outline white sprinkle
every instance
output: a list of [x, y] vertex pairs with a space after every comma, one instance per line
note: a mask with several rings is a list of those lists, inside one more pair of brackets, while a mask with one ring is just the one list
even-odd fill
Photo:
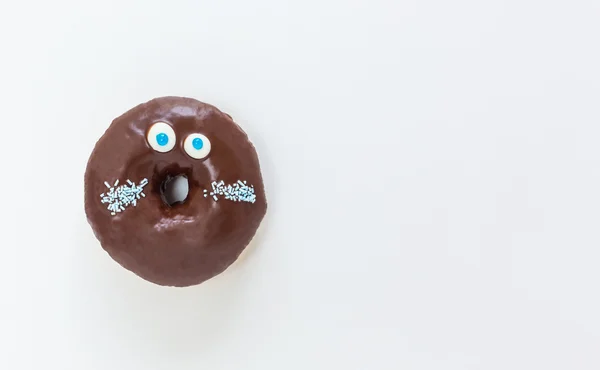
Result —
[[137, 200], [140, 199], [140, 195], [144, 198], [143, 188], [148, 182], [147, 178], [142, 181], [140, 186], [136, 186], [134, 182], [127, 180], [128, 185], [124, 185], [118, 186], [119, 180], [117, 179], [112, 187], [105, 181], [105, 185], [109, 188], [109, 192], [101, 194], [101, 203], [108, 203], [107, 209], [111, 212], [112, 215], [122, 212], [130, 205], [137, 206]]
[[[225, 185], [225, 182], [223, 181], [218, 182], [214, 181], [211, 184], [213, 191], [208, 194], [213, 197], [216, 202], [218, 199], [218, 195], [223, 196], [226, 200], [230, 200], [235, 202], [239, 202], [243, 201], [246, 202], [255, 203], [256, 199], [256, 195], [254, 193], [254, 187], [246, 185], [247, 181], [238, 180], [237, 182], [233, 184]], [[208, 190], [204, 190], [205, 196], [207, 196]]]

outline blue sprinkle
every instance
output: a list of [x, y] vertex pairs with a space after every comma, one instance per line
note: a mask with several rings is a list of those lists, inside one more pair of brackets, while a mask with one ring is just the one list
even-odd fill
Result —
[[192, 146], [197, 150], [198, 150], [202, 149], [203, 145], [203, 140], [199, 138], [194, 138], [192, 142]]
[[140, 196], [145, 197], [143, 191], [143, 187], [148, 184], [148, 180], [144, 178], [139, 186], [129, 180], [127, 180], [128, 185], [123, 184], [119, 186], [119, 180], [116, 180], [113, 186], [111, 186], [105, 181], [105, 185], [109, 188], [109, 192], [101, 194], [101, 203], [108, 203], [107, 209], [111, 211], [111, 215], [125, 211], [125, 207], [132, 205], [135, 207]]
[[156, 139], [157, 143], [161, 146], [163, 146], [167, 145], [169, 140], [168, 136], [164, 133], [160, 133], [156, 135]]
[[[218, 201], [218, 196], [223, 196], [227, 200], [235, 202], [243, 202], [255, 203], [256, 199], [255, 191], [252, 185], [248, 186], [246, 181], [238, 180], [236, 183], [232, 184], [225, 185], [224, 181], [217, 182], [215, 180], [211, 183], [213, 191], [208, 194], [212, 196], [215, 201]], [[205, 196], [206, 198], [208, 191], [204, 189]]]

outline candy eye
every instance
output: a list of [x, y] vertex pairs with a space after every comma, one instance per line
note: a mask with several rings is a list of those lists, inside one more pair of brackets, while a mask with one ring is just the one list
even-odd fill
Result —
[[173, 149], [175, 145], [176, 141], [176, 136], [174, 131], [172, 127], [166, 123], [162, 122], [157, 122], [152, 125], [147, 134], [147, 140], [150, 146], [156, 151], [164, 153], [169, 151]]
[[184, 145], [184, 149], [189, 156], [195, 159], [201, 159], [206, 157], [210, 152], [211, 148], [211, 144], [208, 138], [201, 134], [190, 134], [185, 140]]

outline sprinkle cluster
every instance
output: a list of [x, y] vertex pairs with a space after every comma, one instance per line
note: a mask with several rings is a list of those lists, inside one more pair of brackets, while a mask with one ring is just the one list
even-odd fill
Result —
[[132, 205], [135, 207], [140, 197], [145, 197], [143, 191], [143, 187], [148, 184], [148, 180], [145, 178], [137, 185], [129, 180], [127, 180], [128, 185], [124, 184], [118, 187], [119, 180], [115, 181], [114, 185], [111, 186], [108, 182], [104, 182], [105, 186], [110, 190], [108, 192], [100, 194], [101, 199], [102, 197], [101, 203], [108, 203], [107, 209], [111, 211], [111, 215], [115, 215], [125, 210], [125, 207]]
[[238, 180], [236, 183], [227, 185], [221, 180], [218, 184], [215, 180], [211, 183], [212, 187], [212, 191], [204, 190], [204, 197], [212, 196], [215, 201], [219, 200], [218, 196], [222, 196], [226, 199], [236, 202], [244, 202], [255, 203], [256, 199], [256, 196], [254, 192], [254, 188], [252, 185], [248, 186], [245, 181]]

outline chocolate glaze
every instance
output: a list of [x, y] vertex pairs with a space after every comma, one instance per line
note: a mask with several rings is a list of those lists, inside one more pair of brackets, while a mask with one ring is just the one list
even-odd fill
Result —
[[[103, 248], [122, 266], [147, 280], [160, 285], [183, 286], [198, 284], [222, 272], [235, 261], [253, 237], [266, 212], [267, 204], [257, 154], [244, 131], [226, 114], [214, 107], [189, 98], [165, 97], [155, 99], [134, 108], [115, 120], [97, 143], [90, 157], [85, 174], [85, 209], [88, 220]], [[118, 178], [122, 183], [128, 179], [137, 183], [145, 178], [150, 181], [144, 190], [146, 197], [141, 199], [135, 207], [131, 206], [113, 216], [99, 196], [107, 190], [104, 182], [114, 183]], [[203, 189], [211, 189], [211, 182], [223, 180], [227, 184], [242, 180], [255, 187], [256, 203], [236, 202], [222, 199], [215, 201], [210, 197], [204, 197]], [[176, 133], [177, 144], [171, 152], [161, 153], [152, 150], [146, 139], [147, 129], [158, 120], [170, 124]], [[161, 187], [167, 179], [184, 174], [189, 181], [189, 194], [184, 202], [170, 206], [163, 201]], [[212, 145], [211, 153], [202, 160], [190, 158], [183, 149], [183, 140], [191, 133], [201, 133], [208, 137]]]

